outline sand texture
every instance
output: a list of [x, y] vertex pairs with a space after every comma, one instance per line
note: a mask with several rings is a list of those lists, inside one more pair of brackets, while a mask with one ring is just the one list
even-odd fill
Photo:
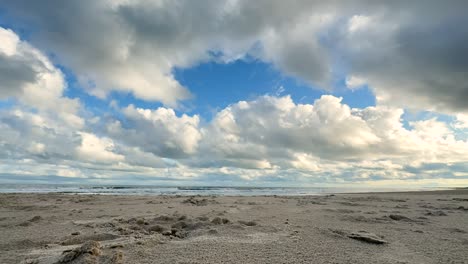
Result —
[[0, 194], [0, 264], [15, 263], [107, 263], [274, 263], [468, 263], [468, 190], [396, 193], [343, 194], [320, 196], [215, 197], [119, 196], [56, 194]]

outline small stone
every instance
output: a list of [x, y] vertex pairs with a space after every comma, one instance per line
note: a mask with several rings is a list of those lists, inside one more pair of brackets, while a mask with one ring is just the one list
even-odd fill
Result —
[[358, 231], [360, 232], [355, 232], [348, 234], [348, 236], [349, 238], [361, 241], [368, 243], [375, 244], [384, 244], [389, 243], [380, 237], [372, 233], [367, 232], [363, 231]]
[[411, 219], [407, 217], [402, 215], [392, 214], [393, 215], [389, 215], [389, 218], [393, 219], [391, 220], [400, 221], [411, 221]]
[[27, 221], [32, 222], [37, 222], [41, 220], [43, 218], [40, 216], [35, 216], [29, 220]]
[[113, 249], [116, 248], [121, 248], [125, 247], [121, 244], [112, 244], [114, 245], [110, 245], [109, 248]]
[[255, 226], [258, 224], [254, 221], [241, 221], [243, 220], [239, 221], [239, 223], [247, 226]]

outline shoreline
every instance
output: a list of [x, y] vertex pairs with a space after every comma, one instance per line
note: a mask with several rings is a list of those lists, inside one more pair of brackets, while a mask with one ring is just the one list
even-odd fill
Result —
[[[416, 193], [421, 194], [438, 193], [447, 193], [458, 192], [463, 193], [464, 190], [468, 190], [468, 187], [440, 187], [428, 190], [424, 189], [414, 190], [410, 189], [406, 190], [389, 190], [375, 191], [371, 190], [367, 191], [359, 191], [351, 192], [347, 191], [339, 192], [327, 192], [305, 193], [293, 193], [289, 194], [287, 193], [273, 194], [275, 193], [267, 194], [251, 194], [247, 193], [231, 194], [223, 194], [217, 193], [209, 194], [185, 193], [181, 192], [179, 193], [175, 192], [171, 193], [129, 193], [121, 192], [123, 193], [113, 192], [95, 192], [63, 191], [52, 191], [46, 192], [36, 191], [26, 192], [28, 191], [12, 192], [0, 192], [0, 195], [11, 194], [21, 195], [22, 194], [38, 194], [51, 195], [55, 194], [72, 195], [84, 195], [125, 196], [134, 196], [138, 197], [145, 196], [166, 196], [170, 197], [187, 196], [206, 196], [229, 197], [259, 197], [282, 196], [313, 196], [332, 195], [371, 194], [405, 194]], [[282, 187], [251, 187], [254, 189], [288, 189], [295, 190], [306, 189], [308, 188]], [[229, 189], [234, 189], [239, 187], [214, 187], [212, 188]], [[193, 190], [191, 189], [180, 189], [183, 190]], [[246, 187], [241, 189], [248, 189]], [[317, 189], [321, 189], [318, 186]]]
[[4, 192], [0, 192], [0, 195], [10, 195], [8, 194], [17, 195], [82, 195], [86, 196], [91, 195], [114, 196], [143, 197], [188, 197], [192, 196], [201, 197], [262, 197], [299, 197], [316, 196], [339, 195], [355, 195], [378, 194], [386, 195], [387, 194], [454, 194], [458, 193], [463, 194], [468, 190], [468, 187], [452, 187], [450, 188], [446, 188], [434, 190], [410, 190], [406, 191], [402, 190], [396, 191], [368, 191], [346, 192], [325, 192], [309, 194], [244, 194], [240, 195], [232, 194], [234, 195], [214, 194], [152, 194], [116, 193], [97, 193], [75, 192]]

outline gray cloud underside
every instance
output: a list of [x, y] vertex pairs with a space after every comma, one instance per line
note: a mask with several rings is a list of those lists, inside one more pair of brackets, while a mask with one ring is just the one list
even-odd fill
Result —
[[17, 87], [21, 87], [25, 84], [35, 82], [37, 73], [29, 64], [29, 62], [19, 59], [11, 59], [0, 53], [0, 81], [1, 79], [0, 88], [0, 98], [5, 98], [17, 95], [22, 92]]
[[[468, 110], [467, 64], [468, 52], [465, 44], [468, 39], [468, 30], [464, 26], [468, 21], [464, 11], [468, 8], [466, 1], [315, 1], [160, 1], [97, 1], [85, 0], [63, 1], [51, 0], [36, 2], [18, 0], [12, 1], [2, 0], [2, 6], [7, 12], [23, 21], [37, 26], [40, 30], [32, 36], [33, 43], [44, 49], [55, 53], [63, 64], [70, 66], [80, 77], [91, 93], [101, 96], [114, 89], [131, 92], [137, 97], [147, 100], [157, 100], [173, 106], [179, 101], [190, 97], [190, 93], [173, 78], [170, 71], [175, 67], [187, 67], [213, 58], [209, 55], [209, 51], [222, 51], [224, 60], [231, 60], [249, 54], [271, 63], [287, 74], [297, 77], [326, 89], [331, 89], [335, 71], [333, 65], [340, 63], [346, 68], [349, 75], [358, 75], [368, 82], [377, 95], [380, 103], [397, 105], [401, 107], [434, 110], [446, 112], [463, 112]], [[368, 21], [351, 27], [352, 21]]]

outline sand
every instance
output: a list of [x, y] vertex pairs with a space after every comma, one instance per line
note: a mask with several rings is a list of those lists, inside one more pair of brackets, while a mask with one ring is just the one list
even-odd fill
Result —
[[120, 196], [56, 194], [0, 194], [0, 263], [170, 263], [386, 263], [468, 263], [468, 190], [461, 189], [449, 191], [390, 193], [341, 194], [321, 196], [210, 197]]

